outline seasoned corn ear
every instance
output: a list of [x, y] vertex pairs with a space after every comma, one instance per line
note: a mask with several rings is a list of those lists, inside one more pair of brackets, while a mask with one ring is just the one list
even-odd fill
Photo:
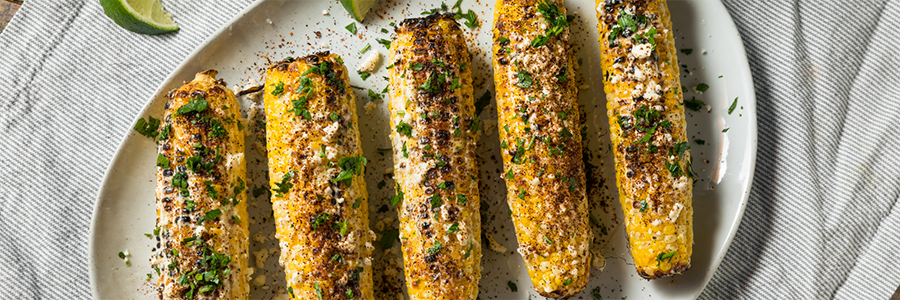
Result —
[[233, 92], [225, 87], [225, 83], [215, 79], [217, 71], [209, 70], [197, 74], [194, 80], [169, 93], [163, 125], [159, 138], [156, 197], [157, 225], [154, 234], [157, 241], [156, 252], [152, 259], [154, 268], [159, 274], [157, 285], [160, 299], [247, 299], [249, 295], [248, 244], [249, 236], [246, 206], [246, 165], [244, 157], [244, 137], [241, 113]]
[[364, 177], [366, 160], [362, 155], [354, 96], [349, 83], [348, 70], [339, 56], [325, 52], [298, 59], [287, 59], [268, 67], [264, 92], [269, 173], [276, 230], [281, 249], [280, 263], [285, 269], [289, 295], [301, 299], [373, 299], [371, 255], [374, 236], [368, 225], [368, 197]]
[[589, 278], [591, 254], [589, 248], [593, 238], [588, 218], [588, 206], [585, 191], [585, 178], [579, 120], [580, 116], [573, 68], [574, 62], [569, 45], [569, 29], [562, 1], [498, 0], [495, 7], [493, 38], [493, 62], [501, 145], [505, 169], [503, 175], [507, 185], [507, 196], [519, 243], [519, 252], [523, 257], [534, 287], [541, 295], [549, 297], [570, 297], [583, 290]]
[[679, 74], [677, 57], [669, 11], [665, 0], [645, 0], [601, 1], [597, 0], [600, 44], [611, 139], [615, 160], [616, 177], [630, 248], [638, 274], [648, 280], [680, 274], [690, 268], [693, 241], [692, 220], [692, 188], [693, 178]]
[[390, 107], [395, 178], [398, 184], [400, 233], [408, 292], [411, 299], [476, 299], [481, 272], [481, 229], [479, 209], [478, 168], [475, 152], [480, 129], [478, 120], [474, 113], [470, 55], [460, 28], [451, 15], [436, 15], [404, 20], [396, 30], [397, 35], [390, 47], [390, 59], [394, 66], [390, 71]]

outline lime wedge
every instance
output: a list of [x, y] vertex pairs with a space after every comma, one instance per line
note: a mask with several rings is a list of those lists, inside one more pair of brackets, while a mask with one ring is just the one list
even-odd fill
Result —
[[166, 12], [159, 0], [99, 0], [107, 16], [120, 26], [130, 31], [143, 34], [156, 35], [177, 31], [179, 28], [176, 23], [172, 20], [172, 16]]
[[376, 0], [339, 0], [343, 6], [350, 14], [356, 21], [362, 22], [366, 15], [369, 11], [374, 5]]

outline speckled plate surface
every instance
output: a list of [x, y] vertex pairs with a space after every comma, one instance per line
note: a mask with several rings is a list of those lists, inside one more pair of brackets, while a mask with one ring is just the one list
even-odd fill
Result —
[[[592, 213], [603, 225], [594, 228], [595, 241], [591, 248], [605, 256], [604, 270], [592, 269], [589, 285], [576, 299], [593, 299], [591, 290], [598, 287], [603, 299], [696, 299], [714, 273], [729, 246], [742, 216], [752, 182], [756, 155], [756, 109], [752, 80], [741, 39], [725, 7], [717, 1], [669, 1], [679, 50], [693, 49], [679, 53], [683, 85], [690, 88], [704, 82], [711, 87], [703, 93], [686, 92], [686, 98], [697, 98], [709, 105], [699, 112], [687, 111], [689, 140], [704, 139], [704, 146], [692, 141], [692, 155], [700, 180], [694, 187], [695, 243], [691, 269], [682, 275], [650, 282], [637, 276], [626, 247], [609, 146], [609, 142], [593, 1], [567, 1], [568, 14], [578, 14], [571, 28], [576, 55], [581, 61], [579, 99], [584, 108], [588, 130], [586, 153], [590, 157], [589, 192]], [[206, 41], [169, 76], [138, 117], [162, 116], [166, 92], [189, 80], [198, 72], [213, 67], [230, 86], [261, 82], [268, 62], [328, 49], [341, 55], [350, 67], [358, 66], [373, 50], [386, 56], [387, 50], [376, 39], [391, 39], [390, 24], [442, 5], [435, 1], [380, 1], [359, 27], [359, 35], [351, 35], [344, 27], [353, 21], [336, 1], [302, 1], [268, 0], [254, 3]], [[92, 221], [89, 260], [92, 291], [96, 299], [141, 299], [157, 297], [146, 275], [153, 272], [148, 261], [155, 241], [143, 236], [155, 227], [155, 143], [129, 130], [113, 160], [100, 191]], [[502, 165], [496, 126], [496, 111], [493, 103], [480, 115], [486, 130], [479, 145], [485, 232], [507, 249], [504, 253], [485, 248], [480, 293], [482, 299], [541, 299], [532, 288], [521, 257], [515, 252], [516, 242], [500, 172]], [[382, 210], [395, 185], [386, 171], [392, 167], [391, 156], [379, 153], [378, 148], [389, 148], [387, 104], [382, 100], [369, 105], [366, 90], [356, 90], [365, 156], [371, 161], [365, 176], [370, 196], [371, 227], [377, 232], [397, 224], [395, 209]], [[269, 299], [285, 297], [283, 270], [277, 263], [278, 251], [267, 193], [254, 198], [251, 191], [250, 210], [252, 266], [256, 269], [251, 299]], [[475, 98], [492, 89], [489, 48], [493, 0], [463, 0], [461, 8], [477, 13], [482, 26], [466, 30], [474, 57]], [[374, 277], [380, 298], [397, 299], [403, 285], [398, 242], [392, 250], [375, 252], [376, 273]], [[251, 135], [247, 136], [248, 173], [250, 189], [267, 188], [265, 155], [257, 148], [264, 147], [264, 137], [254, 128], [257, 118], [249, 119], [248, 111], [257, 103], [245, 96], [240, 98]], [[352, 84], [379, 92], [387, 85], [383, 59], [373, 76], [365, 80], [351, 74]], [[116, 254], [128, 249], [132, 265], [128, 266]], [[726, 111], [736, 97], [739, 105], [731, 115]], [[368, 43], [372, 46], [368, 53], [359, 53]], [[517, 285], [517, 292], [511, 291], [509, 281]]]

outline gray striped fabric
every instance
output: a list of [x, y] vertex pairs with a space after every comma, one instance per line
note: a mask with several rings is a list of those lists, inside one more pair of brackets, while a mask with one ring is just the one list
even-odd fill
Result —
[[105, 16], [98, 0], [29, 0], [22, 6], [8, 27], [0, 35], [0, 177], [0, 299], [87, 299], [91, 297], [87, 265], [88, 233], [94, 201], [105, 170], [132, 120], [168, 74], [199, 44], [252, 1], [189, 0], [164, 2], [182, 29], [176, 34], [152, 37], [132, 33], [120, 28]]
[[[900, 23], [900, 3], [883, 1], [826, 1], [786, 2], [734, 0], [725, 2], [743, 37], [755, 80], [759, 112], [759, 151], [756, 178], [744, 220], [725, 259], [701, 299], [889, 299], [900, 282], [900, 212], [896, 207], [900, 186], [900, 131], [895, 129], [900, 119], [900, 62], [896, 29]], [[105, 17], [97, 1], [28, 1], [0, 37], [0, 234], [0, 299], [89, 299], [86, 257], [91, 209], [104, 171], [126, 128], [160, 82], [198, 44], [251, 1], [165, 1], [183, 30], [177, 34], [151, 37], [124, 32]]]

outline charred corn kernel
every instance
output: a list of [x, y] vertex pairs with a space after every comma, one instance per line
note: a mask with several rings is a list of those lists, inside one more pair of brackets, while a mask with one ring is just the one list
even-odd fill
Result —
[[562, 1], [498, 0], [495, 7], [493, 38], [493, 61], [501, 144], [505, 168], [503, 176], [507, 184], [507, 193], [519, 244], [519, 252], [523, 257], [534, 287], [541, 295], [556, 298], [573, 296], [584, 288], [589, 278], [591, 254], [589, 248], [593, 238], [588, 219], [588, 207], [585, 192], [585, 179], [580, 130], [580, 116], [573, 67], [574, 61], [568, 44], [569, 30]]
[[287, 59], [268, 67], [264, 92], [269, 172], [277, 237], [281, 247], [280, 263], [285, 269], [289, 295], [301, 299], [373, 299], [371, 255], [374, 233], [369, 229], [367, 195], [364, 174], [367, 161], [362, 154], [354, 97], [349, 83], [348, 70], [339, 56], [325, 52], [298, 59]]
[[617, 183], [632, 254], [637, 272], [644, 278], [653, 279], [679, 274], [690, 268], [693, 239], [692, 224], [692, 171], [686, 135], [686, 126], [672, 26], [668, 9], [665, 0], [597, 1], [602, 62], [612, 145], [614, 151]]
[[244, 137], [241, 113], [233, 93], [222, 80], [215, 80], [216, 70], [209, 70], [197, 74], [194, 80], [169, 93], [164, 120], [160, 135], [157, 162], [157, 227], [154, 231], [158, 242], [157, 251], [152, 260], [154, 268], [159, 276], [157, 284], [160, 299], [245, 299], [249, 298], [248, 242], [249, 236], [246, 206], [246, 164], [244, 158]]
[[396, 30], [397, 36], [391, 44], [390, 58], [394, 66], [390, 71], [390, 105], [395, 174], [402, 200], [398, 207], [401, 224], [400, 233], [408, 292], [411, 299], [476, 299], [481, 275], [481, 234], [479, 208], [478, 178], [479, 174], [475, 152], [480, 130], [479, 120], [474, 116], [473, 95], [470, 57], [463, 34], [450, 14], [404, 20]]

